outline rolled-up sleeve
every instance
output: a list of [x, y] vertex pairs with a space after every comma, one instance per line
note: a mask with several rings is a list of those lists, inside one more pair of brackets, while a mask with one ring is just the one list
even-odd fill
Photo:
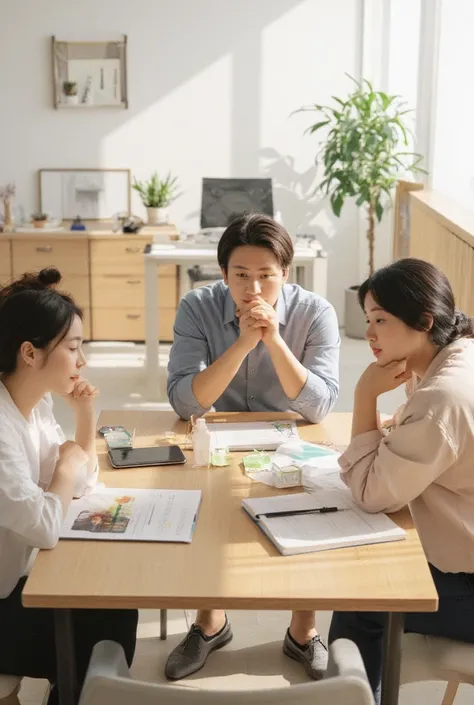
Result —
[[32, 481], [24, 456], [14, 445], [0, 440], [0, 526], [13, 532], [24, 539], [30, 547], [48, 549], [54, 547], [59, 539], [63, 515], [61, 502], [58, 495], [49, 492], [45, 492]]
[[193, 392], [192, 382], [195, 375], [207, 368], [209, 361], [209, 350], [207, 340], [189, 303], [186, 299], [182, 299], [179, 306], [174, 326], [174, 341], [170, 353], [168, 368], [167, 393], [170, 404], [180, 417], [187, 420], [193, 415], [200, 416], [209, 411], [199, 404]]
[[339, 460], [343, 481], [351, 490], [355, 502], [366, 511], [371, 512], [385, 511], [393, 512], [415, 499], [453, 463], [456, 457], [456, 449], [442, 421], [433, 418], [431, 414], [418, 417], [410, 417], [384, 437], [378, 430], [361, 434], [355, 437]]
[[320, 423], [333, 407], [337, 399], [339, 390], [339, 356], [340, 340], [337, 316], [333, 307], [329, 305], [317, 315], [310, 328], [301, 362], [308, 371], [308, 376], [305, 384], [298, 397], [290, 401], [290, 407], [312, 423]]

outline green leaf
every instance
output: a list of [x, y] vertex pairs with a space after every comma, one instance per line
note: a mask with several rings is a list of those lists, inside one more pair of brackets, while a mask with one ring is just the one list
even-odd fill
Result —
[[335, 197], [331, 197], [331, 203], [334, 214], [338, 217], [340, 216], [341, 211], [344, 201], [344, 197], [341, 192], [337, 192], [337, 196], [336, 194]]
[[325, 120], [317, 123], [307, 128], [306, 132], [309, 132], [309, 134], [312, 134], [318, 130], [322, 127], [328, 124], [329, 124], [330, 120]]

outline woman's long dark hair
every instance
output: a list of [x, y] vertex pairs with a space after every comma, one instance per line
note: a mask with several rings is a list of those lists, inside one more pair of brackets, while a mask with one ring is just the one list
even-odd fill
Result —
[[[455, 307], [454, 295], [448, 279], [441, 271], [428, 262], [414, 258], [405, 258], [378, 270], [361, 285], [358, 294], [360, 306], [364, 309], [366, 295], [370, 292], [377, 304], [386, 311], [400, 319], [408, 326], [419, 331], [428, 331], [434, 345], [444, 347], [458, 338], [474, 336], [473, 320]], [[433, 319], [433, 325], [429, 330], [430, 314]]]
[[41, 270], [39, 273], [28, 273], [0, 289], [0, 374], [9, 375], [16, 370], [19, 352], [22, 344], [27, 341], [32, 343], [36, 348], [45, 349], [56, 339], [60, 342], [68, 332], [76, 315], [82, 319], [83, 313], [71, 297], [64, 293], [57, 291], [54, 287], [61, 282], [61, 273], [54, 267]]

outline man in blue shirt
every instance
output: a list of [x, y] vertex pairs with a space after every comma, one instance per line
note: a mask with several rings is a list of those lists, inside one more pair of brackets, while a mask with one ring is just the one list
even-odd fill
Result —
[[[200, 416], [212, 408], [221, 411], [295, 411], [313, 423], [320, 422], [334, 405], [338, 394], [339, 330], [335, 310], [325, 299], [298, 286], [286, 284], [294, 252], [290, 236], [283, 227], [267, 216], [252, 214], [237, 217], [220, 238], [217, 255], [225, 281], [191, 291], [181, 300], [174, 327], [174, 341], [170, 355], [167, 390], [170, 403], [181, 418], [188, 419], [192, 415]], [[210, 652], [231, 642], [232, 632], [224, 610], [198, 611], [194, 624], [186, 637], [171, 653], [165, 668], [166, 676], [171, 679], [183, 678], [203, 667]], [[326, 668], [328, 651], [315, 630], [314, 612], [294, 612], [283, 645], [285, 654], [302, 663], [311, 678], [321, 678]]]

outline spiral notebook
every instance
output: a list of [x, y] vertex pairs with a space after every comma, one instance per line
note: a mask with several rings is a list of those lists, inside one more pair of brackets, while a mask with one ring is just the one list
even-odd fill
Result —
[[[244, 509], [283, 555], [287, 555], [327, 550], [337, 548], [403, 540], [407, 533], [383, 513], [371, 514], [365, 512], [353, 503], [349, 490], [341, 489], [332, 489], [310, 493], [286, 494], [282, 496], [246, 499], [241, 502]], [[274, 512], [289, 512], [305, 510], [313, 510], [322, 507], [336, 507], [338, 511], [275, 517], [269, 516]]]

